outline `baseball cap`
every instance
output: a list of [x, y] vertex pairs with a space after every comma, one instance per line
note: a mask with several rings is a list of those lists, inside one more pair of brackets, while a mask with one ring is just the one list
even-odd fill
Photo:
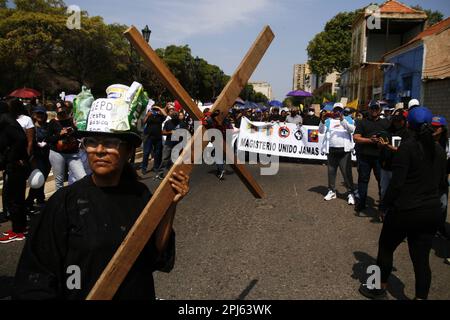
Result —
[[421, 106], [414, 108], [408, 113], [408, 117], [407, 119], [410, 127], [414, 129], [415, 128], [419, 128], [422, 124], [426, 123], [431, 124], [433, 116], [432, 112], [427, 108], [422, 106]]
[[418, 100], [416, 99], [411, 99], [408, 104], [408, 109], [409, 109], [415, 106], [420, 106], [420, 104]]
[[47, 113], [47, 111], [45, 107], [41, 106], [36, 106], [36, 107], [32, 109], [32, 113]]
[[344, 107], [342, 103], [335, 103], [333, 107], [333, 110], [338, 108], [343, 109], [344, 109]]
[[371, 101], [369, 104], [369, 108], [372, 109], [381, 109], [381, 108], [380, 104], [376, 101]]
[[446, 120], [445, 117], [441, 116], [442, 115], [437, 115], [432, 118], [432, 120], [431, 124], [434, 126], [446, 126], [448, 125]]

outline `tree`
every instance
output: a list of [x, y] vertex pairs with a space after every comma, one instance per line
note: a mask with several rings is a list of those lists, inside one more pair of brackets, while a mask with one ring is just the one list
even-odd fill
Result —
[[429, 9], [423, 9], [420, 5], [416, 5], [416, 6], [411, 7], [416, 10], [423, 11], [427, 14], [428, 18], [428, 25], [431, 26], [443, 20], [444, 16], [442, 12], [438, 11], [434, 11]]
[[329, 21], [327, 23], [324, 30], [318, 34], [310, 41], [307, 49], [309, 60], [308, 62], [313, 73], [320, 75], [325, 75], [331, 73], [335, 70], [341, 72], [350, 66], [350, 61], [351, 39], [352, 35], [350, 25], [352, 25], [353, 21], [360, 12], [360, 10], [352, 12], [342, 12], [338, 14]]
[[63, 0], [32, 0], [34, 1], [26, 0], [14, 0], [15, 5], [17, 10], [34, 12], [47, 13], [60, 13], [64, 12], [67, 8]]
[[[115, 83], [131, 84], [133, 80], [141, 82], [151, 96], [160, 102], [173, 100], [173, 98], [154, 73], [144, 67], [143, 61], [135, 52], [131, 54], [130, 45], [123, 34], [127, 27], [119, 24], [106, 24], [101, 17], [95, 16], [91, 17], [86, 11], [81, 14], [81, 30], [71, 30], [66, 27], [67, 16], [65, 3], [61, 0], [14, 0], [16, 8], [6, 8], [6, 0], [0, 0], [0, 71], [0, 97], [18, 87], [29, 86], [55, 96], [62, 91], [78, 93], [82, 85], [88, 86], [96, 96], [104, 96], [106, 87]], [[189, 46], [171, 46], [156, 51], [192, 97], [204, 101], [210, 101], [219, 94], [229, 79], [219, 67], [209, 64], [206, 60], [192, 56]]]

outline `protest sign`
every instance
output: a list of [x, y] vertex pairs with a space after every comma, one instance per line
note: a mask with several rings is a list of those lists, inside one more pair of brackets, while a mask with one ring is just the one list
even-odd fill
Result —
[[241, 124], [239, 136], [237, 141], [239, 150], [244, 151], [294, 158], [326, 160], [326, 155], [322, 150], [322, 144], [324, 139], [324, 135], [319, 134], [319, 129], [315, 126], [298, 126], [294, 124], [284, 123], [273, 123], [251, 122], [247, 118], [243, 118]]
[[[250, 152], [291, 158], [327, 160], [326, 148], [323, 145], [325, 138], [325, 134], [319, 134], [319, 126], [298, 126], [294, 124], [286, 123], [275, 123], [251, 122], [246, 118], [242, 118], [239, 136], [237, 140], [238, 150]], [[357, 161], [353, 151], [352, 161]]]

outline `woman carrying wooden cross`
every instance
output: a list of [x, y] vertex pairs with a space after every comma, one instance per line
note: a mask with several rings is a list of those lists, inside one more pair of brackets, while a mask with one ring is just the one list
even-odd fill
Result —
[[[123, 105], [112, 103], [112, 108], [90, 109], [86, 130], [78, 132], [87, 155], [92, 174], [70, 186], [57, 191], [50, 199], [41, 215], [32, 228], [17, 269], [14, 288], [13, 299], [59, 299], [78, 300], [85, 299], [101, 274], [130, 230], [152, 195], [145, 185], [137, 181], [137, 176], [128, 161], [134, 151], [142, 142], [140, 137], [129, 130], [119, 130], [123, 128], [131, 128], [126, 123], [129, 114], [123, 112]], [[115, 295], [113, 299], [155, 299], [155, 293], [152, 273], [156, 270], [168, 272], [173, 268], [175, 252], [175, 237], [172, 227], [176, 205], [189, 191], [189, 176], [181, 172], [172, 176], [171, 183], [176, 195], [172, 205], [167, 212]]]

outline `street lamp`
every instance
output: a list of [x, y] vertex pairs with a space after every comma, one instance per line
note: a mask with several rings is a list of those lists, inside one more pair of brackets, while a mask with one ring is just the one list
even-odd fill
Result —
[[147, 24], [143, 30], [142, 28], [142, 34], [147, 43], [148, 43], [150, 39], [151, 31], [148, 26]]
[[[130, 41], [130, 66], [132, 70], [132, 76], [138, 78], [135, 80], [141, 81], [142, 76], [142, 72], [140, 67], [141, 61], [139, 60], [141, 60], [140, 56], [134, 57], [134, 51], [132, 43]], [[141, 30], [143, 36], [147, 43], [148, 43], [150, 39], [151, 31], [148, 26], [147, 24], [144, 29]]]

